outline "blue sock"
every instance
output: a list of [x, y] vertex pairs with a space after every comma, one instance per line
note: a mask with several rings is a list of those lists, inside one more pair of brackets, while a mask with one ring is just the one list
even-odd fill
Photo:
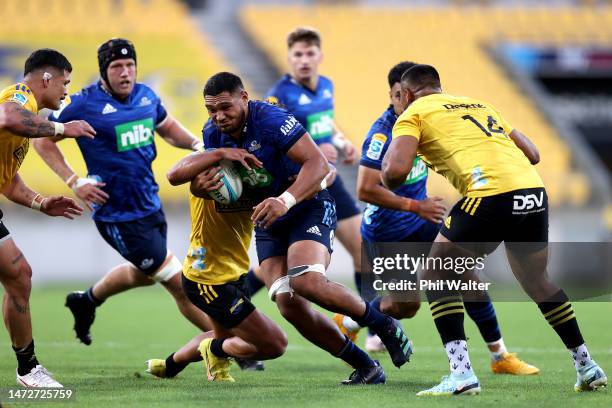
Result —
[[[380, 309], [380, 304], [382, 300], [382, 296], [379, 296], [370, 302], [370, 307], [375, 310], [382, 313]], [[369, 335], [373, 335], [375, 334], [371, 328], [368, 328], [368, 331]]]
[[375, 365], [374, 361], [362, 350], [346, 337], [346, 342], [342, 349], [336, 356], [344, 361], [348, 364], [355, 369], [358, 369], [367, 367], [371, 367]]
[[250, 289], [250, 295], [251, 297], [255, 295], [263, 286], [264, 288], [264, 282], [261, 281], [255, 274], [253, 270], [254, 269], [249, 269], [249, 270], [246, 276], [246, 280], [248, 285]]
[[86, 291], [86, 296], [87, 300], [89, 300], [92, 305], [92, 306], [97, 307], [104, 303], [104, 300], [101, 300], [97, 298], [93, 295], [93, 286]]
[[494, 308], [488, 296], [485, 301], [469, 302], [464, 302], [464, 309], [477, 326], [485, 342], [490, 343], [497, 341], [502, 337]]
[[363, 316], [358, 319], [354, 319], [360, 326], [365, 327], [371, 328], [375, 332], [383, 329], [387, 324], [390, 318], [386, 315], [382, 313], [374, 308], [367, 302], [365, 302], [366, 308]]

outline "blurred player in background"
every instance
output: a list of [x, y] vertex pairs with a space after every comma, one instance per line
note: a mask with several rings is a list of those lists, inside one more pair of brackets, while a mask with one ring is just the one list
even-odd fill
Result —
[[167, 227], [151, 165], [156, 156], [154, 133], [158, 133], [167, 142], [179, 148], [197, 150], [202, 143], [166, 111], [158, 95], [146, 85], [136, 82], [137, 62], [134, 45], [128, 40], [115, 38], [103, 43], [97, 51], [101, 80], [83, 89], [53, 115], [54, 120], [65, 122], [78, 118], [87, 119], [97, 131], [98, 137], [94, 140], [79, 140], [78, 145], [88, 168], [88, 176], [84, 178], [78, 176], [66, 161], [56, 144], [62, 137], [39, 139], [34, 146], [43, 159], [93, 212], [93, 219], [103, 239], [129, 262], [116, 266], [86, 292], [71, 292], [66, 299], [66, 305], [74, 315], [76, 336], [86, 345], [92, 344], [90, 328], [94, 321], [96, 309], [109, 297], [127, 290], [160, 282], [174, 298], [181, 313], [202, 331], [210, 328], [209, 319], [188, 300], [181, 286], [181, 263], [166, 247]]
[[[249, 265], [248, 249], [250, 244], [253, 225], [251, 219], [252, 209], [256, 203], [245, 190], [239, 200], [233, 203], [222, 205], [212, 200], [208, 193], [221, 187], [222, 183], [217, 175], [220, 168], [216, 165], [222, 160], [234, 161], [246, 169], [261, 166], [261, 162], [245, 150], [233, 148], [220, 148], [189, 155], [174, 166], [168, 173], [168, 179], [174, 185], [191, 182], [190, 208], [192, 224], [188, 253], [183, 265], [182, 284], [190, 300], [211, 318], [214, 331], [200, 334], [179, 350], [164, 359], [152, 359], [147, 361], [147, 372], [158, 377], [167, 378], [174, 377], [190, 363], [204, 359], [209, 381], [220, 381], [235, 382], [229, 372], [230, 364], [229, 357], [241, 359], [275, 359], [283, 354], [287, 344], [287, 337], [277, 324], [254, 307], [250, 300], [250, 295], [245, 276]], [[209, 126], [204, 129], [204, 146], [216, 144], [207, 139], [214, 134]]]
[[[30, 189], [19, 176], [18, 171], [28, 151], [30, 138], [57, 136], [73, 138], [81, 136], [93, 138], [96, 133], [87, 122], [79, 120], [63, 124], [49, 121], [36, 115], [40, 109], [58, 109], [67, 92], [67, 87], [71, 80], [72, 66], [65, 56], [53, 49], [40, 49], [32, 53], [25, 62], [24, 78], [22, 82], [4, 88], [0, 94], [0, 192], [11, 201], [44, 213], [50, 216], [63, 216], [70, 219], [81, 214], [83, 210], [72, 199], [60, 196], [45, 197]], [[2, 212], [0, 209], [0, 281], [4, 289], [3, 316], [18, 363], [16, 374], [18, 384], [27, 387], [62, 387], [38, 361], [35, 352], [29, 303], [32, 269], [23, 254], [16, 245], [2, 220]]]
[[[321, 39], [319, 32], [314, 29], [299, 27], [289, 34], [287, 40], [289, 74], [284, 75], [272, 88], [268, 93], [267, 100], [272, 103], [277, 104], [291, 112], [311, 136], [330, 163], [335, 164], [338, 159], [337, 147], [344, 155], [344, 163], [354, 164], [356, 157], [356, 149], [337, 127], [334, 117], [334, 87], [332, 81], [319, 73], [319, 66], [322, 62]], [[341, 178], [337, 176], [335, 182], [327, 189], [335, 201], [337, 218], [336, 236], [352, 257], [358, 291], [361, 293], [361, 276], [360, 272], [361, 262], [361, 244], [359, 231], [360, 211], [351, 194], [347, 191]], [[249, 279], [255, 288], [263, 286], [254, 279]]]
[[[397, 118], [406, 108], [401, 97], [401, 77], [404, 72], [416, 64], [412, 62], [402, 62], [392, 67], [388, 74], [390, 104], [386, 111], [374, 122], [363, 144], [358, 176], [357, 189], [359, 199], [368, 203], [362, 219], [361, 230], [367, 257], [371, 260], [379, 255], [376, 243], [385, 242], [414, 242], [433, 243], [440, 229], [446, 210], [440, 197], [428, 197], [426, 187], [428, 172], [427, 166], [419, 156], [414, 159], [412, 169], [405, 181], [400, 187], [393, 191], [386, 188], [381, 184], [381, 166], [383, 158], [392, 140], [392, 130]], [[508, 353], [502, 337], [495, 310], [487, 291], [478, 292], [475, 301], [464, 301], [465, 310], [476, 324], [491, 354], [491, 367], [493, 372], [520, 375], [539, 374], [539, 369], [520, 360], [515, 353]], [[374, 308], [397, 319], [410, 318], [416, 314], [420, 306], [420, 290], [413, 290], [408, 293], [406, 299], [395, 301], [392, 296], [377, 297], [371, 304]], [[359, 330], [359, 326], [345, 315], [333, 319], [341, 324], [341, 330], [350, 335]], [[375, 292], [369, 297], [375, 297], [376, 293], [371, 285], [364, 285], [363, 289]]]
[[[550, 282], [547, 276], [548, 236], [548, 204], [544, 185], [534, 166], [539, 162], [539, 153], [535, 145], [524, 135], [512, 127], [489, 103], [466, 97], [443, 94], [439, 74], [433, 66], [417, 65], [403, 73], [401, 80], [401, 96], [407, 109], [398, 117], [393, 129], [393, 140], [382, 163], [382, 180], [388, 188], [394, 189], [403, 185], [412, 168], [417, 150], [433, 169], [446, 177], [464, 197], [454, 206], [436, 238], [429, 257], [481, 256], [493, 252], [503, 240], [512, 271], [526, 292], [537, 304], [542, 314], [564, 343], [573, 358], [577, 374], [576, 391], [589, 391], [607, 385], [607, 376], [590, 356], [568, 297], [565, 292]], [[449, 360], [450, 375], [444, 377], [440, 384], [416, 394], [422, 396], [479, 394], [480, 385], [471, 365], [463, 323], [465, 295], [449, 287], [442, 290], [426, 290], [431, 311]], [[426, 269], [421, 279], [459, 278], [456, 272]], [[517, 204], [531, 197], [534, 205], [522, 209]], [[465, 243], [475, 243], [472, 248]]]

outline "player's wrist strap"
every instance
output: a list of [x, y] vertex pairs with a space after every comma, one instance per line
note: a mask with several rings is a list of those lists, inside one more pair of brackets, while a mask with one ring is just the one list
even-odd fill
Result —
[[341, 133], [335, 133], [337, 134], [332, 137], [332, 144], [339, 150], [343, 151], [345, 148], [347, 144], [347, 142], [343, 134]]
[[286, 207], [288, 210], [292, 208], [297, 202], [295, 198], [292, 194], [287, 191], [284, 191], [278, 198], [277, 196], [277, 200], [281, 201]]
[[64, 134], [65, 127], [63, 123], [55, 122], [51, 122], [54, 124], [55, 132], [54, 136], [60, 136]]
[[74, 173], [65, 180], [65, 182], [68, 186], [68, 187], [72, 188], [75, 183], [78, 179], [78, 175], [75, 173]]
[[192, 142], [191, 146], [192, 150], [197, 151], [195, 152], [202, 150], [204, 147], [204, 145], [202, 141], [196, 139]]
[[41, 211], [42, 207], [43, 204], [46, 198], [39, 194], [36, 194], [36, 195], [32, 201], [30, 207], [35, 210], [40, 211]]

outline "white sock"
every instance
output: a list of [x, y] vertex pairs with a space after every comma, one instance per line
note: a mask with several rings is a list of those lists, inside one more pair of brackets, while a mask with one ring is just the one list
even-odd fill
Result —
[[456, 340], [446, 343], [444, 346], [448, 357], [451, 374], [462, 375], [469, 374], [473, 374], [471, 363], [469, 358], [467, 344], [466, 340]]
[[578, 348], [569, 349], [572, 355], [574, 361], [575, 367], [577, 370], [585, 367], [593, 361], [591, 357], [585, 344], [583, 344], [577, 347]]
[[492, 360], [497, 361], [501, 359], [504, 353], [507, 353], [507, 351], [503, 338], [498, 339], [500, 340], [491, 343], [487, 343], [487, 346], [498, 346], [498, 350], [496, 351], [490, 351], [492, 359]]

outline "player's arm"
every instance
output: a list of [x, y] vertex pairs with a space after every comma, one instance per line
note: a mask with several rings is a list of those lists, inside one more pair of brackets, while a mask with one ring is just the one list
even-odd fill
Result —
[[69, 122], [64, 124], [47, 120], [46, 118], [37, 115], [14, 102], [5, 102], [0, 105], [0, 128], [5, 129], [17, 135], [28, 138], [36, 138], [56, 136], [60, 136], [74, 138], [82, 136], [92, 138], [95, 136], [96, 132], [87, 122], [79, 120]]
[[59, 196], [44, 197], [31, 189], [26, 185], [17, 173], [2, 192], [8, 199], [14, 202], [33, 209], [38, 210], [50, 216], [62, 216], [71, 219], [82, 214], [83, 210], [75, 201], [70, 198]]
[[344, 158], [343, 162], [346, 164], [355, 164], [357, 157], [357, 151], [355, 147], [351, 142], [343, 133], [338, 127], [334, 120], [333, 125], [333, 131], [332, 142], [334, 146], [344, 153]]
[[513, 128], [509, 135], [510, 138], [525, 155], [529, 160], [532, 165], [539, 163], [540, 159], [540, 155], [538, 150], [534, 143], [525, 135], [519, 131]]
[[251, 170], [251, 165], [262, 168], [263, 164], [254, 156], [243, 149], [233, 148], [218, 148], [218, 149], [195, 152], [188, 155], [175, 164], [167, 173], [167, 178], [172, 185], [180, 185], [191, 181], [202, 172], [212, 167], [221, 160], [239, 161], [247, 170]]
[[358, 199], [365, 202], [389, 209], [400, 211], [412, 212], [431, 222], [439, 223], [443, 221], [446, 209], [442, 202], [442, 197], [428, 197], [424, 200], [416, 200], [400, 196], [385, 187], [380, 183], [381, 177], [381, 172], [380, 170], [361, 165], [358, 170], [357, 189]]
[[267, 198], [256, 206], [251, 219], [258, 225], [264, 228], [269, 227], [276, 219], [285, 214], [291, 207], [300, 202], [313, 196], [321, 190], [322, 182], [330, 172], [331, 168], [326, 158], [307, 132], [306, 132], [295, 142], [287, 152], [287, 156], [293, 161], [301, 164], [301, 168], [295, 180], [289, 188], [278, 197]]
[[46, 164], [72, 189], [79, 199], [81, 199], [91, 211], [93, 208], [93, 204], [103, 205], [110, 196], [100, 188], [105, 186], [105, 183], [85, 177], [79, 177], [70, 165], [56, 143], [63, 138], [59, 136], [55, 137], [40, 138], [33, 141], [34, 148]]
[[196, 151], [200, 149], [203, 145], [201, 141], [197, 138], [177, 120], [168, 113], [166, 118], [156, 127], [156, 130], [161, 137], [167, 142], [173, 146], [180, 148], [193, 150]]
[[395, 137], [391, 143], [383, 159], [381, 179], [385, 186], [392, 190], [397, 188], [402, 185], [412, 168], [413, 162], [416, 156], [419, 142], [417, 138], [409, 136]]

